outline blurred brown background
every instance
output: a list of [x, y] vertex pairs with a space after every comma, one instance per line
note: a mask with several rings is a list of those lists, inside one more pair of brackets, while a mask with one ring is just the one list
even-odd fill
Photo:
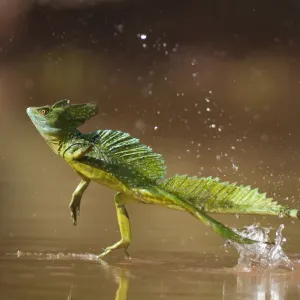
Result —
[[[45, 249], [100, 252], [101, 248], [118, 239], [115, 211], [112, 200], [113, 192], [92, 184], [83, 200], [82, 212], [77, 229], [72, 228], [68, 210], [68, 203], [79, 179], [65, 163], [51, 152], [25, 114], [25, 107], [52, 103], [65, 97], [77, 103], [90, 101], [99, 105], [101, 113], [81, 129], [111, 128], [129, 132], [164, 155], [168, 168], [168, 175], [179, 173], [204, 176], [218, 176], [223, 179], [258, 186], [283, 203], [299, 207], [299, 133], [300, 51], [299, 18], [300, 6], [299, 1], [128, 1], [0, 1], [0, 132], [1, 136], [0, 159], [0, 246], [11, 251]], [[132, 251], [146, 249], [224, 252], [221, 240], [188, 215], [151, 206], [133, 206], [129, 208], [133, 224], [133, 240]], [[287, 247], [291, 252], [299, 241], [297, 226], [286, 220], [287, 227], [284, 232], [290, 242]], [[250, 224], [262, 218], [247, 217], [217, 216], [232, 225]], [[262, 222], [276, 226], [284, 220], [268, 218]]]

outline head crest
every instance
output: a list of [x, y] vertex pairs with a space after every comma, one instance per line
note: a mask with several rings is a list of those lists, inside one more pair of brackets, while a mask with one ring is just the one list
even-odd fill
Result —
[[69, 106], [70, 102], [70, 100], [66, 99], [62, 100], [61, 100], [52, 105], [52, 108], [60, 108]]

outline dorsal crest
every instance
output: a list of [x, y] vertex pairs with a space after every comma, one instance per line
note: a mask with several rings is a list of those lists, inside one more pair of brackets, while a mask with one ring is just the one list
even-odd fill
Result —
[[128, 133], [112, 130], [98, 130], [93, 140], [95, 143], [95, 155], [101, 156], [101, 159], [109, 163], [116, 162], [121, 165], [126, 165], [128, 169], [135, 171], [144, 177], [150, 179], [148, 180], [156, 181], [164, 177], [165, 173], [165, 168], [164, 161], [161, 155], [153, 152], [151, 148], [140, 143], [138, 139], [131, 137]]

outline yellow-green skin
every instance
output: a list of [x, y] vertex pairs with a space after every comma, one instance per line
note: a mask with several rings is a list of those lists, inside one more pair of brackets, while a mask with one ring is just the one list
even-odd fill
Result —
[[105, 130], [84, 134], [76, 128], [98, 113], [97, 106], [90, 104], [77, 104], [71, 105], [68, 100], [61, 100], [53, 105], [27, 109], [27, 113], [31, 120], [45, 140], [55, 153], [61, 156], [75, 170], [82, 180], [75, 190], [72, 196], [70, 207], [73, 224], [77, 225], [77, 216], [79, 215], [81, 198], [89, 183], [93, 181], [117, 191], [115, 202], [121, 237], [120, 241], [107, 248], [99, 255], [99, 259], [115, 249], [123, 248], [126, 254], [131, 238], [130, 221], [125, 207], [126, 203], [134, 203], [157, 204], [174, 209], [188, 212], [224, 238], [241, 243], [252, 243], [256, 242], [243, 236], [220, 223], [206, 214], [206, 212], [223, 213], [238, 213], [276, 215], [281, 214], [299, 219], [300, 214], [298, 210], [279, 205], [258, 192], [247, 187], [239, 187], [234, 184], [224, 183], [219, 183], [218, 179], [177, 176], [164, 180], [164, 164], [160, 155], [152, 152], [150, 148], [139, 143], [139, 141], [122, 132]]

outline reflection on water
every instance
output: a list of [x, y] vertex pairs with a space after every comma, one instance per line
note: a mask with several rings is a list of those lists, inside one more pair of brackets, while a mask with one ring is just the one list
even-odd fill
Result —
[[[233, 263], [228, 258], [212, 266], [209, 262], [212, 258], [199, 255], [192, 255], [188, 253], [177, 253], [173, 257], [172, 253], [157, 254], [137, 253], [135, 258], [116, 263], [110, 263], [103, 261], [97, 261], [96, 256], [92, 254], [68, 253], [26, 253], [18, 252], [2, 256], [0, 260], [1, 271], [6, 271], [6, 275], [1, 277], [1, 285], [5, 284], [11, 287], [18, 285], [25, 298], [38, 295], [45, 300], [52, 293], [52, 299], [88, 299], [113, 299], [117, 300], [140, 299], [141, 295], [145, 299], [198, 299], [202, 297], [206, 299], [251, 299], [255, 300], [280, 299], [297, 299], [300, 295], [300, 269], [296, 259], [292, 260], [296, 267], [294, 271], [277, 268], [273, 269], [255, 268], [249, 272], [230, 267], [222, 267]], [[5, 289], [4, 294], [5, 299], [17, 299], [18, 291]], [[51, 290], [56, 286], [58, 288], [54, 294]], [[154, 256], [162, 257], [158, 260]], [[42, 284], [43, 290], [39, 290]]]
[[102, 266], [105, 271], [112, 274], [115, 281], [118, 285], [118, 288], [116, 294], [115, 300], [126, 300], [128, 295], [129, 283], [130, 279], [130, 274], [128, 274], [128, 270], [124, 268], [120, 267], [113, 267], [108, 264], [105, 261], [101, 260], [99, 262]]
[[240, 274], [237, 276], [236, 287], [236, 293], [246, 295], [252, 296], [248, 299], [258, 300], [275, 299], [273, 300], [286, 299], [290, 295], [291, 300], [292, 298], [291, 293], [288, 289], [295, 285], [295, 296], [298, 295], [298, 296], [294, 298], [298, 298], [300, 290], [298, 284], [291, 283], [291, 281], [295, 280], [293, 276], [284, 273], [276, 272], [275, 273], [268, 271], [263, 271], [253, 276], [254, 275], [248, 274], [246, 277], [245, 274]]

